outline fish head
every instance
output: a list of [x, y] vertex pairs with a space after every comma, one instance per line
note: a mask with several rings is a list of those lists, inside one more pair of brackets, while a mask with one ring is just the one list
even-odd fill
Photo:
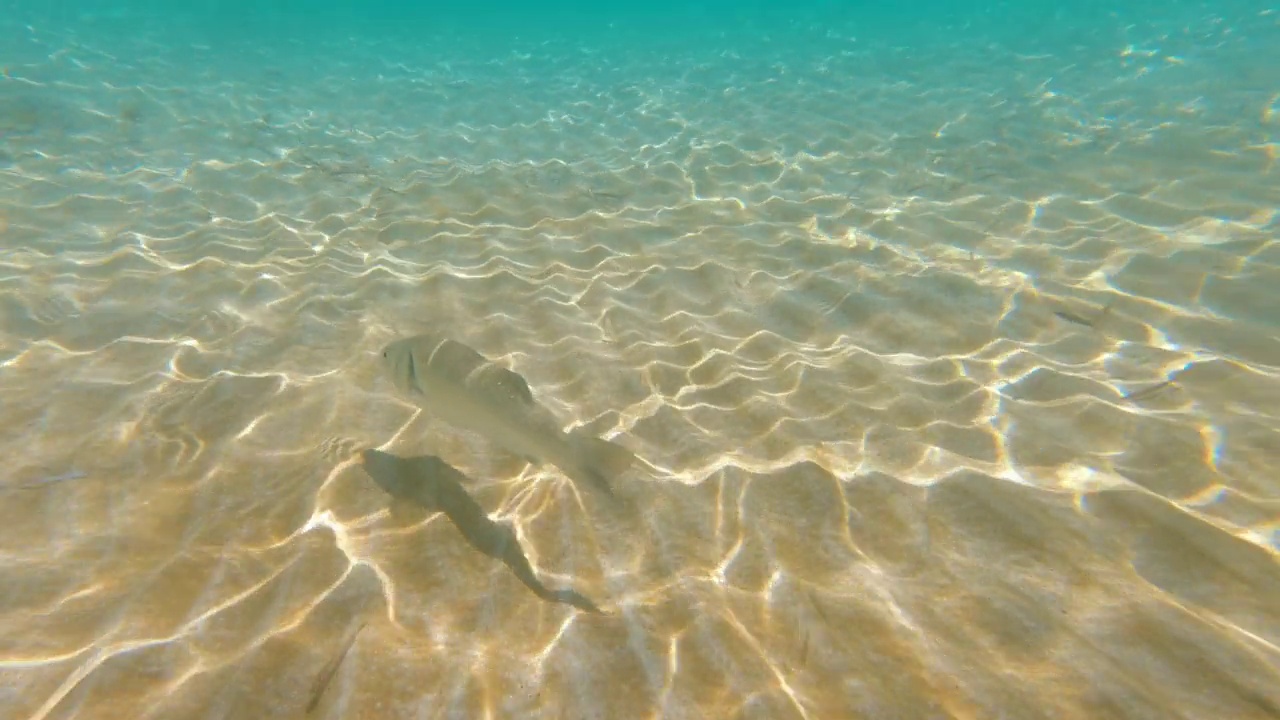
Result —
[[426, 358], [415, 358], [415, 345], [414, 338], [408, 338], [395, 341], [387, 345], [381, 350], [379, 359], [385, 372], [397, 390], [409, 394], [419, 392], [419, 373], [425, 369]]

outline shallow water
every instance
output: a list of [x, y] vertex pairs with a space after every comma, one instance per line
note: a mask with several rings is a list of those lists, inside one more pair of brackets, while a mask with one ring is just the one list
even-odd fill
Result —
[[[761, 31], [616, 42], [607, 34], [478, 46], [384, 38], [176, 43], [155, 25], [108, 37], [92, 32], [130, 18], [90, 18], [82, 29], [5, 21], [11, 50], [0, 85], [0, 507], [0, 716], [19, 718], [479, 717], [1264, 718], [1280, 716], [1280, 171], [1280, 27], [1276, 13], [1192, 9], [1148, 22], [1038, 28], [1078, 39], [1039, 53], [1033, 38], [976, 38], [948, 26], [915, 46], [834, 23], [796, 22]], [[389, 340], [427, 330], [446, 333], [526, 377], [536, 399], [564, 421], [626, 446], [642, 459], [606, 497], [444, 424], [394, 392], [375, 355]]]

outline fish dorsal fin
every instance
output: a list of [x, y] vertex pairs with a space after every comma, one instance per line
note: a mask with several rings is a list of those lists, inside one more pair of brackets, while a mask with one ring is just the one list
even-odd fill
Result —
[[530, 388], [524, 378], [515, 372], [500, 366], [490, 364], [478, 370], [470, 379], [470, 383], [473, 388], [495, 399], [508, 401], [514, 399], [527, 406], [534, 402]]
[[489, 362], [485, 358], [473, 349], [459, 342], [449, 339], [445, 339], [438, 344], [429, 357], [430, 370], [440, 378], [460, 385], [466, 382], [468, 377]]

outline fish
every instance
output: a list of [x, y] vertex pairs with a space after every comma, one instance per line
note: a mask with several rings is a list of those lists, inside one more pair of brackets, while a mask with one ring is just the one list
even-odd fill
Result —
[[394, 341], [382, 348], [381, 361], [397, 390], [416, 404], [454, 426], [480, 434], [498, 446], [534, 464], [550, 463], [576, 483], [586, 483], [613, 495], [612, 482], [636, 461], [635, 455], [622, 446], [581, 431], [564, 432], [554, 415], [536, 401], [525, 379], [517, 373], [492, 362], [467, 345], [437, 334], [422, 334]]
[[1065, 321], [1089, 327], [1093, 327], [1094, 323], [1087, 319], [1068, 311], [1055, 311], [1054, 315]]
[[1135, 401], [1149, 397], [1154, 395], [1165, 388], [1174, 385], [1174, 380], [1170, 379], [1155, 385], [1123, 395], [1124, 400]]
[[1054, 315], [1063, 320], [1088, 327], [1094, 328], [1106, 318], [1110, 313], [1115, 303], [1115, 299], [1112, 299], [1101, 309], [1093, 320], [1088, 319], [1069, 311], [1054, 311]]

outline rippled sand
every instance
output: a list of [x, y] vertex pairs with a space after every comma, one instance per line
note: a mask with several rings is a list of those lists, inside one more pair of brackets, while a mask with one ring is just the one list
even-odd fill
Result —
[[[1245, 34], [1218, 20], [1176, 33], [1133, 26], [1065, 56], [957, 40], [914, 51], [818, 28], [800, 50], [780, 40], [651, 51], [532, 45], [469, 61], [438, 48], [330, 47], [332, 58], [243, 46], [238, 64], [201, 47], [174, 52], [144, 33], [128, 53], [50, 31], [28, 36], [0, 85], [0, 453], [0, 716], [18, 718], [526, 717], [1267, 718], [1280, 716], [1280, 260], [1277, 207], [1280, 106], [1273, 74], [1280, 42], [1273, 15]], [[445, 332], [519, 373], [562, 422], [620, 442], [642, 458], [610, 499], [420, 413], [381, 376], [375, 352], [392, 339], [426, 330]]]

